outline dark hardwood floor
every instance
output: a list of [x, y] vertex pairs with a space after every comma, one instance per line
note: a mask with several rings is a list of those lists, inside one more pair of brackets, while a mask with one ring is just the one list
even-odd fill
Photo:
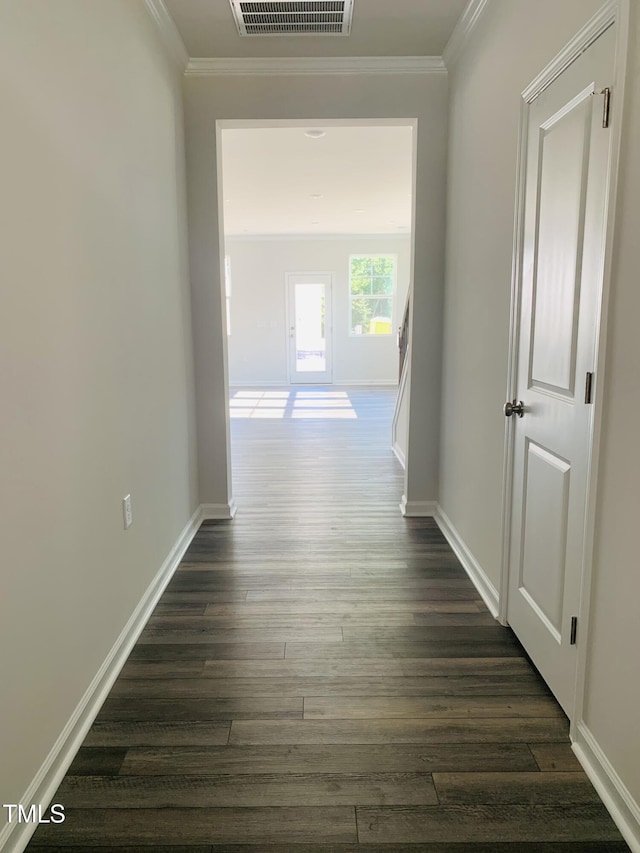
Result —
[[629, 850], [570, 750], [567, 720], [510, 631], [494, 622], [433, 520], [401, 518], [402, 471], [388, 447], [395, 391], [334, 388], [238, 392], [232, 401], [234, 489], [239, 509], [234, 522], [204, 523], [163, 596], [54, 799], [66, 807], [66, 822], [40, 826], [28, 850], [190, 853], [347, 853], [491, 853], [610, 853]]

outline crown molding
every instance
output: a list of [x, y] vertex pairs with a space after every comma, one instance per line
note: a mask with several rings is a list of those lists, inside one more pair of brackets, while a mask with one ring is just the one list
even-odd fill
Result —
[[145, 7], [153, 19], [159, 31], [162, 41], [172, 60], [181, 74], [186, 70], [189, 60], [188, 53], [178, 30], [163, 1], [164, 0], [144, 0]]
[[458, 58], [487, 5], [489, 0], [470, 0], [456, 25], [443, 52], [444, 65], [448, 69], [451, 65]]
[[313, 75], [418, 74], [446, 74], [445, 65], [441, 57], [423, 56], [381, 56], [379, 57], [307, 57], [193, 58], [189, 60], [185, 72], [186, 76], [211, 76], [224, 75], [265, 76]]

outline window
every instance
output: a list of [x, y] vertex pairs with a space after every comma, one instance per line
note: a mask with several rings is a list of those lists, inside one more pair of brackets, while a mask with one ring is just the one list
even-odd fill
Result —
[[350, 334], [355, 336], [378, 335], [391, 335], [392, 329], [393, 305], [396, 275], [396, 255], [358, 255], [350, 257]]

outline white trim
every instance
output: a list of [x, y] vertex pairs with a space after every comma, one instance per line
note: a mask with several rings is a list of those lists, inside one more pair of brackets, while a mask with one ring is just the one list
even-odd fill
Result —
[[[188, 521], [161, 567], [151, 582], [68, 721], [36, 775], [19, 801], [26, 809], [33, 804], [49, 804], [67, 771], [138, 638], [198, 529], [202, 518], [202, 509], [200, 506]], [[7, 823], [0, 834], [0, 850], [17, 853], [25, 849], [38, 823]]]
[[[517, 358], [519, 335], [520, 311], [520, 271], [524, 238], [526, 166], [526, 150], [528, 135], [528, 109], [526, 103], [521, 99], [518, 138], [516, 181], [516, 192], [512, 254], [510, 301], [510, 314], [507, 367], [506, 400], [515, 400], [517, 385]], [[499, 620], [507, 625], [507, 614], [512, 511], [513, 485], [514, 430], [510, 419], [505, 417], [504, 430], [504, 449], [503, 453], [501, 554], [500, 573]]]
[[634, 853], [640, 853], [640, 805], [636, 802], [608, 759], [586, 724], [581, 721], [576, 728], [573, 750], [628, 845]]
[[232, 497], [228, 503], [212, 504], [201, 504], [200, 508], [201, 516], [201, 521], [214, 520], [229, 520], [235, 517], [237, 510], [237, 505]]
[[[397, 394], [396, 401], [392, 423], [392, 450], [396, 456], [402, 467], [406, 472], [406, 448], [408, 436], [408, 417], [406, 434], [404, 438], [405, 448], [402, 447], [398, 439], [398, 419], [405, 393], [408, 393], [410, 386], [408, 379], [410, 366], [410, 354], [409, 347], [407, 347], [404, 363]], [[407, 416], [408, 414], [408, 400], [407, 402]]]
[[584, 26], [534, 79], [522, 92], [522, 97], [525, 103], [531, 103], [583, 53], [590, 47], [593, 42], [611, 26], [623, 17], [623, 8], [626, 4], [625, 0], [609, 0]]
[[395, 439], [392, 445], [392, 451], [398, 460], [403, 470], [407, 469], [406, 468], [406, 458], [404, 452]]
[[[227, 504], [204, 504], [203, 506], [213, 513], [209, 518], [234, 518], [236, 507], [233, 495], [230, 407], [228, 402], [230, 398], [229, 381], [229, 335], [227, 335], [225, 270], [226, 252], [224, 230], [224, 209], [222, 127], [220, 120], [216, 120], [215, 137], [216, 178], [217, 194], [218, 234], [217, 246], [218, 258], [218, 295], [220, 310], [220, 325], [218, 329], [222, 346], [222, 372], [224, 399], [225, 447], [226, 488]], [[214, 289], [216, 282], [211, 282]]]
[[180, 34], [164, 3], [164, 0], [144, 0], [144, 5], [156, 24], [165, 47], [180, 73], [183, 74], [189, 63], [189, 56]]
[[497, 590], [457, 530], [440, 505], [438, 503], [435, 514], [435, 520], [471, 580], [494, 618], [498, 618], [499, 606], [499, 598]]
[[443, 52], [443, 58], [446, 69], [449, 69], [462, 52], [481, 16], [489, 0], [469, 0], [451, 35]]
[[401, 498], [400, 508], [401, 514], [405, 517], [434, 517], [437, 506], [437, 501], [408, 501], [405, 494]]
[[244, 57], [190, 58], [185, 71], [185, 76], [274, 76], [307, 75], [331, 75], [408, 74], [446, 74], [446, 69], [442, 58], [438, 56], [346, 56], [342, 57]]
[[411, 229], [409, 280], [409, 284], [406, 298], [409, 302], [409, 310], [407, 336], [407, 348], [406, 357], [408, 365], [407, 388], [407, 408], [406, 417], [407, 421], [406, 442], [406, 462], [403, 481], [404, 493], [400, 507], [401, 513], [405, 515], [407, 508], [407, 495], [411, 495], [411, 485], [409, 475], [411, 467], [412, 427], [412, 376], [411, 367], [413, 358], [412, 345], [414, 330], [415, 274], [416, 239], [417, 197], [418, 152], [419, 130], [418, 119], [415, 119], [412, 147], [411, 178], [412, 193], [411, 202]]

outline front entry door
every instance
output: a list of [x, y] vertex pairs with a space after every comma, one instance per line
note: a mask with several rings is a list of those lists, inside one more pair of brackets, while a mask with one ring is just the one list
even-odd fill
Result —
[[591, 451], [593, 406], [589, 402], [593, 382], [586, 376], [594, 371], [602, 282], [610, 130], [603, 128], [604, 100], [602, 90], [612, 85], [615, 34], [610, 28], [530, 104], [526, 153], [524, 224], [520, 276], [520, 310], [516, 399], [504, 409], [512, 419], [514, 432], [514, 463], [507, 619], [567, 714], [571, 715], [575, 695], [576, 665], [575, 626], [579, 611], [583, 569], [586, 496]]
[[330, 383], [332, 379], [331, 352], [331, 292], [332, 276], [329, 272], [319, 274], [287, 274], [287, 280], [289, 308], [288, 313], [288, 338], [289, 378], [291, 383], [320, 384]]

